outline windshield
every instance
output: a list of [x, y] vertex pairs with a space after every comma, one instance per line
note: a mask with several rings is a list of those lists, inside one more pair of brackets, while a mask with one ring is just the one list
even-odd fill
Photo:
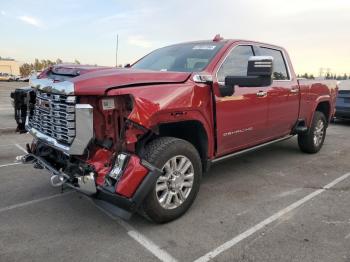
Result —
[[198, 72], [204, 70], [217, 53], [222, 47], [225, 44], [221, 42], [218, 43], [212, 42], [207, 42], [203, 43], [192, 43], [180, 44], [166, 47], [158, 49], [149, 54], [134, 64], [131, 68], [158, 71], [192, 72]]

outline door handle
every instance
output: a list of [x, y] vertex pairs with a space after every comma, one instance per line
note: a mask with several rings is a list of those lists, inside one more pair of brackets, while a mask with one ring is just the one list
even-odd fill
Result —
[[267, 92], [265, 91], [260, 91], [256, 93], [257, 97], [266, 97], [267, 96]]
[[299, 88], [293, 88], [289, 91], [292, 93], [298, 93], [299, 92]]

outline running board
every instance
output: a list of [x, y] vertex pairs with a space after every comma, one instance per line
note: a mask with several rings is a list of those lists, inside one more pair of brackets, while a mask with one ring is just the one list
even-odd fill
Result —
[[212, 160], [211, 163], [216, 163], [225, 160], [229, 158], [235, 157], [240, 155], [254, 151], [269, 145], [279, 142], [289, 139], [295, 135], [288, 135], [288, 136], [280, 138], [279, 139], [264, 143], [251, 148], [246, 149], [223, 156]]

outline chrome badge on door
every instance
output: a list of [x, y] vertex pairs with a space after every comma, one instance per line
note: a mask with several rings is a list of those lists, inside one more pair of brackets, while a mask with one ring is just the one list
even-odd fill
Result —
[[224, 138], [226, 136], [228, 136], [235, 135], [251, 131], [253, 131], [254, 128], [253, 127], [249, 127], [247, 128], [241, 129], [228, 132], [223, 133]]

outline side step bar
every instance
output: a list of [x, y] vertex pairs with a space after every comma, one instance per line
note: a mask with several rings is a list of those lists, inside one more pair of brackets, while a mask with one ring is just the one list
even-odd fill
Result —
[[284, 137], [283, 137], [276, 140], [270, 141], [256, 146], [251, 148], [246, 149], [223, 156], [215, 159], [210, 162], [213, 163], [213, 164], [227, 159], [230, 158], [234, 157], [247, 153], [254, 151], [269, 145], [279, 142], [289, 139], [295, 135], [289, 135]]

